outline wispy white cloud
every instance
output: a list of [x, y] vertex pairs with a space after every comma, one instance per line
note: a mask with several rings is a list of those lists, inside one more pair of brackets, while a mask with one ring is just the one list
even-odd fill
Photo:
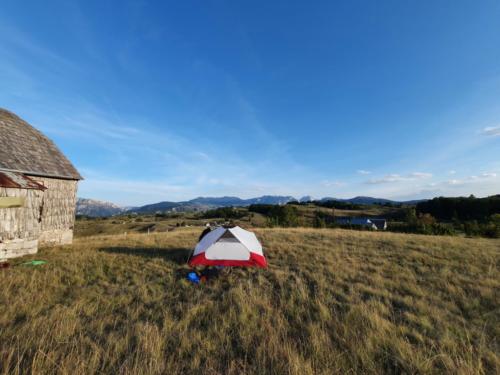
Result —
[[419, 172], [414, 172], [409, 175], [410, 178], [423, 179], [431, 178], [432, 176], [432, 174], [431, 173]]
[[335, 180], [334, 181], [328, 180], [324, 180], [321, 182], [322, 186], [327, 187], [338, 187], [345, 186], [346, 184], [346, 183], [341, 181]]
[[[220, 144], [214, 145], [210, 140], [202, 137], [188, 138], [156, 126], [149, 119], [141, 118], [123, 120], [90, 105], [80, 104], [79, 111], [62, 110], [33, 124], [50, 136], [62, 138], [71, 143], [79, 140], [86, 154], [91, 153], [99, 156], [94, 158], [83, 157], [79, 163], [78, 155], [73, 159], [86, 179], [81, 183], [80, 195], [88, 197], [108, 200], [127, 205], [136, 205], [165, 200], [182, 200], [201, 195], [238, 195], [244, 198], [262, 194], [299, 195], [310, 190], [302, 180], [309, 181], [308, 172], [300, 170], [298, 166], [286, 157], [282, 159], [270, 152], [269, 157], [261, 161], [245, 160], [245, 153], [236, 152]], [[339, 182], [329, 182], [331, 186], [340, 186]]]
[[481, 132], [481, 134], [488, 136], [494, 136], [492, 137], [499, 136], [500, 136], [500, 126], [497, 126], [493, 127], [485, 127]]
[[451, 179], [445, 182], [449, 185], [452, 186], [461, 186], [470, 184], [479, 183], [496, 179], [497, 175], [497, 173], [493, 172], [485, 172], [478, 175], [472, 175], [464, 178], [458, 179]]
[[389, 174], [384, 176], [380, 178], [374, 178], [365, 182], [368, 184], [377, 184], [396, 183], [400, 182], [418, 180], [423, 179], [427, 179], [432, 177], [432, 173], [418, 172], [413, 172], [406, 175], [394, 174]]
[[119, 124], [107, 118], [106, 115], [93, 112], [86, 111], [81, 113], [76, 118], [74, 115], [66, 116], [62, 119], [66, 124], [65, 128], [58, 127], [54, 128], [54, 127], [48, 129], [49, 132], [57, 132], [61, 135], [68, 135], [71, 137], [77, 136], [107, 138], [113, 140], [132, 140], [143, 133], [139, 128], [123, 124]]
[[7, 38], [2, 38], [3, 42], [3, 52], [10, 55], [10, 57], [20, 54], [34, 58], [37, 58], [37, 63], [42, 63], [48, 67], [48, 66], [52, 65], [52, 69], [57, 69], [62, 67], [76, 70], [79, 67], [74, 62], [48, 48], [44, 47], [39, 41], [35, 41], [32, 36], [28, 35], [19, 29], [2, 17], [0, 20], [0, 33], [9, 37]]
[[371, 174], [371, 171], [363, 170], [357, 170], [357, 173], [363, 175], [367, 175]]
[[211, 161], [212, 159], [208, 154], [204, 152], [199, 151], [194, 153], [194, 154], [200, 158], [200, 159], [208, 161]]
[[376, 178], [368, 180], [367, 183], [370, 184], [379, 184], [397, 182], [402, 181], [406, 178], [398, 174], [389, 174], [380, 178]]
[[447, 172], [449, 173], [447, 174], [451, 175], [455, 175], [457, 172], [455, 170], [451, 170]]
[[453, 185], [451, 186], [456, 185], [454, 186], [458, 185], [462, 185], [465, 183], [463, 180], [453, 179], [452, 179], [447, 181], [448, 185]]
[[483, 173], [482, 172], [481, 177], [486, 178], [493, 178], [497, 177], [497, 173], [491, 172], [485, 172], [487, 173]]
[[466, 196], [473, 194], [477, 196], [487, 196], [499, 193], [498, 186], [500, 186], [500, 178], [497, 172], [485, 172], [480, 174], [461, 178], [456, 178], [430, 181], [426, 178], [416, 179], [402, 179], [398, 179], [397, 183], [382, 183], [369, 185], [364, 189], [356, 186], [349, 189], [349, 195], [357, 195], [361, 194], [366, 195], [384, 197], [397, 200], [403, 200], [427, 198], [431, 198], [437, 196]]

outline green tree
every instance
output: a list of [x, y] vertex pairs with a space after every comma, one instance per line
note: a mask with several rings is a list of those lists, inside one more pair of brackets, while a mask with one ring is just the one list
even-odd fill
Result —
[[405, 220], [408, 224], [412, 225], [416, 225], [417, 223], [417, 216], [415, 207], [409, 207], [405, 209]]

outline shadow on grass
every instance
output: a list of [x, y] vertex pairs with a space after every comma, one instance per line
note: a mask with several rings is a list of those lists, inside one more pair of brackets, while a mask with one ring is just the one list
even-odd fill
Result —
[[99, 251], [108, 253], [117, 254], [140, 256], [148, 258], [161, 258], [166, 261], [174, 263], [179, 265], [183, 265], [187, 264], [187, 262], [193, 250], [186, 248], [167, 248], [163, 249], [147, 248], [123, 247], [107, 247], [99, 249]]

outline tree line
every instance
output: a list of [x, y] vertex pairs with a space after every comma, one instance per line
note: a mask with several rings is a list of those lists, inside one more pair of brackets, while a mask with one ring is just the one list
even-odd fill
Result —
[[500, 214], [500, 195], [497, 195], [484, 198], [476, 198], [472, 195], [468, 197], [447, 198], [443, 197], [435, 198], [427, 201], [419, 202], [416, 206], [417, 213], [430, 214], [435, 218], [442, 221], [454, 221], [458, 220], [463, 221], [476, 220], [482, 222], [490, 221], [492, 215], [496, 214]]
[[[465, 198], [445, 198], [441, 197], [419, 203], [414, 206], [401, 207], [396, 213], [391, 213], [391, 221], [388, 227], [388, 231], [441, 235], [452, 235], [463, 233], [469, 236], [480, 236], [496, 238], [500, 238], [500, 194], [486, 198], [476, 198], [472, 196]], [[286, 205], [258, 204], [250, 205], [247, 210], [251, 213], [259, 213], [266, 217], [268, 226], [292, 227], [302, 225], [311, 225], [315, 227], [346, 227], [360, 229], [355, 226], [345, 226], [337, 224], [335, 213], [316, 210], [311, 222], [305, 218], [299, 209], [302, 204], [294, 202]], [[224, 207], [205, 212], [202, 217], [209, 218], [240, 219], [245, 216], [245, 210], [240, 210], [233, 207]], [[314, 202], [315, 206], [337, 209], [362, 209], [370, 206], [337, 201], [327, 201], [325, 202]]]
[[269, 226], [276, 226], [291, 227], [299, 225], [299, 213], [296, 207], [292, 205], [282, 205], [260, 204], [253, 204], [248, 207], [248, 210], [251, 212], [259, 213], [267, 217], [268, 222]]

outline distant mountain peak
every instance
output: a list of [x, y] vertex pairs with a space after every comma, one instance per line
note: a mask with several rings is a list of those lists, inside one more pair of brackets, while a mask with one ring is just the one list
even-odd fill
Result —
[[126, 208], [121, 207], [113, 203], [99, 200], [84, 198], [78, 198], [76, 205], [76, 215], [82, 215], [96, 217], [108, 216], [112, 216], [125, 212]]
[[294, 200], [296, 198], [289, 196], [279, 196], [265, 195], [260, 197], [245, 199], [233, 196], [211, 197], [203, 197], [201, 196], [187, 201], [177, 202], [161, 202], [140, 207], [134, 209], [130, 212], [145, 213], [174, 212], [199, 211], [203, 211], [215, 208], [222, 207], [238, 206], [241, 207], [248, 206], [252, 204], [277, 204], [282, 205]]

